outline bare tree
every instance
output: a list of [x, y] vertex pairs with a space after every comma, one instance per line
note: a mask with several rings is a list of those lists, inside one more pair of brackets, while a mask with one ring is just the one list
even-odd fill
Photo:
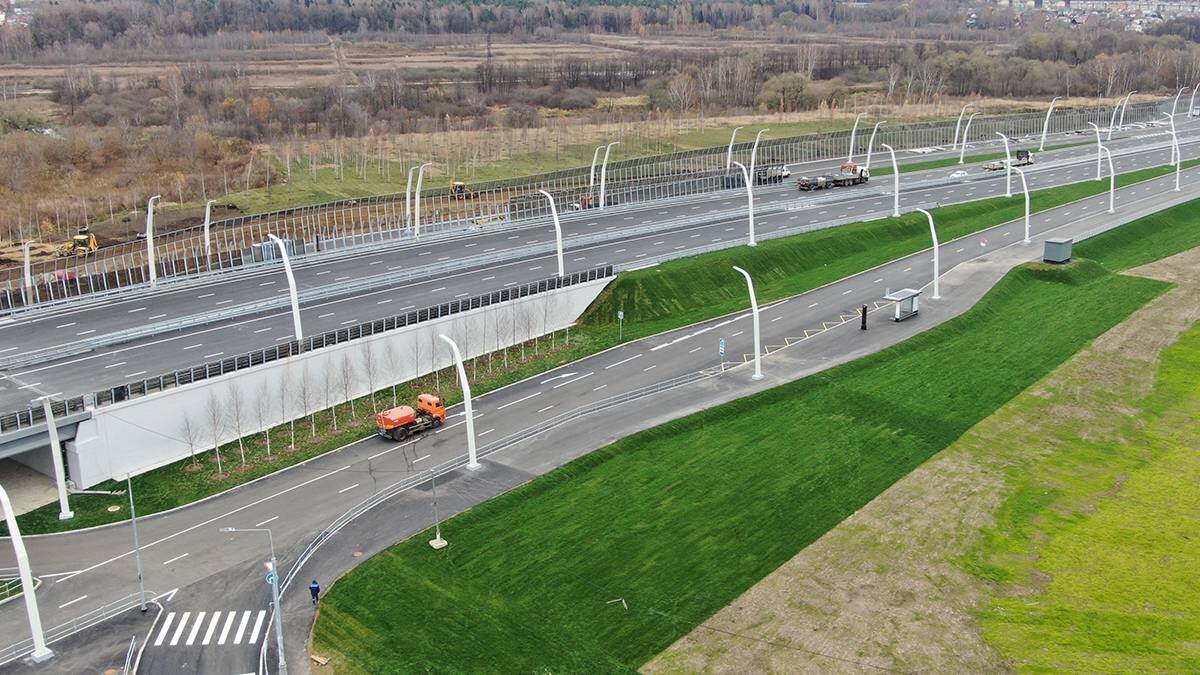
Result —
[[195, 454], [195, 450], [200, 441], [200, 436], [199, 431], [193, 423], [190, 415], [185, 414], [180, 429], [181, 437], [188, 447], [191, 462], [190, 466], [195, 467], [199, 465]]
[[353, 364], [350, 359], [348, 354], [343, 354], [338, 366], [338, 384], [342, 394], [343, 400], [349, 402], [352, 418], [353, 419], [357, 417], [355, 405], [353, 398], [354, 379], [355, 373]]
[[286, 420], [289, 425], [289, 447], [294, 449], [295, 445], [295, 421], [294, 416], [289, 415], [290, 392], [292, 387], [292, 372], [289, 366], [285, 366], [284, 370], [278, 381], [278, 402], [281, 421]]
[[219, 445], [223, 428], [224, 414], [220, 400], [214, 391], [210, 393], [206, 403], [205, 412], [209, 427], [208, 431], [210, 436], [217, 462], [218, 474], [223, 473], [223, 468]]
[[308, 417], [310, 421], [311, 436], [315, 438], [316, 434], [315, 417], [315, 410], [313, 410], [315, 402], [315, 395], [313, 384], [306, 365], [302, 371], [296, 389], [296, 398], [302, 409], [302, 416]]
[[271, 399], [267, 381], [264, 379], [259, 388], [256, 394], [253, 402], [254, 406], [255, 420], [263, 435], [267, 458], [271, 457], [271, 449], [270, 426], [268, 419], [270, 408]]
[[240, 387], [235, 383], [231, 382], [227, 388], [228, 416], [238, 441], [239, 451], [242, 466], [246, 466], [243, 434], [245, 411], [245, 401]]
[[325, 408], [330, 410], [332, 418], [333, 430], [338, 431], [338, 420], [335, 400], [333, 394], [335, 387], [334, 379], [336, 376], [334, 369], [328, 364], [321, 372], [321, 392], [323, 396], [323, 403]]
[[375, 412], [375, 395], [379, 372], [378, 373], [379, 363], [375, 349], [375, 343], [372, 341], [364, 341], [359, 355], [363, 371], [368, 384], [369, 394], [369, 401], [372, 409], [371, 412]]

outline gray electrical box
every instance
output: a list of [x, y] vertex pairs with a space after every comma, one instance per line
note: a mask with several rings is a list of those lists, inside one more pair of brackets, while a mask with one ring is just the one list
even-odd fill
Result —
[[1051, 238], [1045, 241], [1043, 261], [1047, 263], [1060, 264], [1070, 262], [1072, 255], [1073, 238]]

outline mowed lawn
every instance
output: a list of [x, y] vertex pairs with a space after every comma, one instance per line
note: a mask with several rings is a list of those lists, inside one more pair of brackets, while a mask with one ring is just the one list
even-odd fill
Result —
[[[314, 634], [314, 652], [336, 658], [339, 668], [369, 672], [631, 672], [986, 416], [1167, 287], [1162, 282], [1113, 275], [1097, 264], [1081, 261], [1070, 268], [1024, 267], [1013, 271], [968, 314], [879, 354], [628, 437], [456, 517], [443, 526], [451, 546], [437, 553], [425, 544], [430, 535], [417, 536], [373, 558], [337, 582], [323, 603]], [[620, 409], [606, 413], [620, 426]]]

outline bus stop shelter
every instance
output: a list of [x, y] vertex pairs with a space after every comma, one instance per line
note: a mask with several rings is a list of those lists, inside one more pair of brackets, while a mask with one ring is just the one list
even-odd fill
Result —
[[919, 313], [919, 297], [922, 291], [913, 289], [902, 289], [887, 293], [883, 299], [894, 303], [894, 313], [893, 320], [899, 322], [914, 316]]

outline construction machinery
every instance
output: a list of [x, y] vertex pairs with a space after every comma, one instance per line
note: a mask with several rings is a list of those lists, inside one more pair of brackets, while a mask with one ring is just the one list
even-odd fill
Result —
[[[1012, 164], [1015, 167], [1031, 165], [1034, 163], [1034, 154], [1028, 150], [1017, 150], [1014, 154], [1014, 158]], [[986, 163], [981, 168], [986, 171], [996, 171], [1005, 170], [1007, 166], [1007, 161], [1002, 159]]]
[[801, 177], [797, 182], [798, 190], [803, 191], [809, 191], [867, 183], [869, 179], [869, 169], [854, 163], [842, 163], [839, 174], [825, 175], [810, 177]]
[[55, 251], [55, 255], [59, 257], [66, 257], [74, 255], [83, 255], [95, 251], [99, 248], [97, 239], [95, 235], [91, 233], [89, 227], [85, 225], [79, 228], [78, 233], [73, 237], [71, 241], [65, 243]]
[[377, 432], [382, 437], [401, 442], [414, 434], [433, 428], [441, 427], [446, 418], [446, 411], [440, 396], [424, 393], [418, 396], [416, 409], [407, 405], [395, 407], [376, 414]]
[[452, 196], [457, 199], [471, 199], [474, 195], [473, 191], [468, 188], [464, 182], [460, 181], [452, 181], [450, 187]]

